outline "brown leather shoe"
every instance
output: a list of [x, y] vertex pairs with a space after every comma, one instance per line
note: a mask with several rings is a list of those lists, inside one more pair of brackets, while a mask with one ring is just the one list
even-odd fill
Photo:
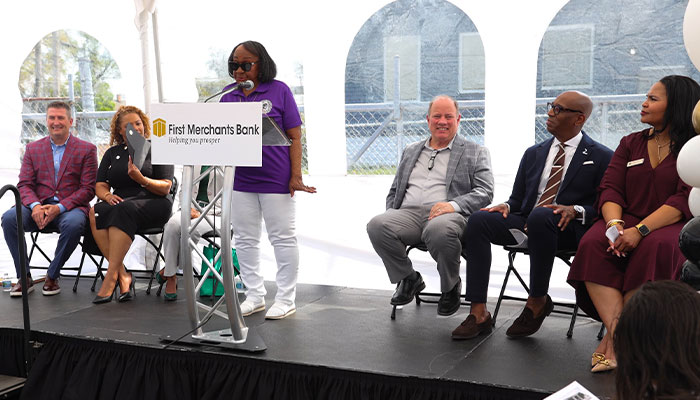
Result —
[[526, 306], [520, 315], [506, 331], [506, 335], [512, 338], [516, 338], [529, 336], [537, 332], [541, 326], [543, 321], [552, 311], [554, 307], [551, 297], [547, 294], [546, 304], [539, 317], [535, 318], [532, 310], [527, 307]]
[[493, 325], [493, 321], [490, 313], [488, 313], [488, 317], [481, 323], [477, 324], [475, 315], [471, 314], [452, 332], [452, 339], [457, 340], [465, 340], [474, 338], [482, 334], [491, 332]]
[[[22, 292], [21, 281], [18, 281], [13, 287], [10, 292], [10, 296], [13, 297], [20, 297], [22, 296]], [[32, 278], [31, 277], [27, 277], [27, 284], [28, 286], [26, 290], [28, 294], [32, 292], [34, 290]]]
[[47, 275], [45, 278], [45, 282], [42, 289], [42, 294], [45, 296], [49, 296], [58, 294], [61, 290], [58, 284], [58, 278], [56, 279], [52, 279]]

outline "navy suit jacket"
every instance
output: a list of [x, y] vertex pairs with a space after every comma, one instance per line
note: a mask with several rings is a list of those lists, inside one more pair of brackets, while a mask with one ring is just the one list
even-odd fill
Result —
[[[567, 205], [579, 205], [585, 208], [585, 217], [584, 226], [590, 225], [598, 214], [597, 210], [594, 206], [597, 194], [597, 189], [613, 154], [612, 150], [590, 138], [589, 136], [582, 132], [583, 136], [568, 167], [555, 200], [556, 204]], [[512, 193], [508, 201], [510, 212], [527, 217], [533, 209], [537, 198], [538, 188], [548, 153], [554, 137], [546, 141], [528, 148], [522, 158], [515, 180]]]

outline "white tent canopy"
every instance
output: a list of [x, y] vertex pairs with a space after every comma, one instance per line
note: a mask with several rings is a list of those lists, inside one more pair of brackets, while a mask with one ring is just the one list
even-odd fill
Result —
[[[303, 64], [309, 171], [312, 175], [345, 175], [344, 83], [346, 58], [354, 37], [369, 16], [390, 2], [381, 0], [359, 0], [347, 2], [269, 0], [259, 9], [246, 7], [251, 3], [216, 0], [189, 2], [172, 0], [157, 2], [164, 101], [193, 102], [197, 99], [194, 77], [204, 67], [211, 47], [232, 48], [236, 43], [250, 39], [262, 42], [280, 65], [291, 65], [294, 60]], [[540, 40], [550, 21], [566, 1], [541, 0], [524, 2], [515, 0], [481, 2], [460, 0], [452, 2], [471, 18], [481, 34], [486, 56], [486, 143], [491, 149], [494, 167], [498, 171], [514, 171], [522, 151], [531, 143], [531, 135], [515, 133], [533, 132], [534, 91], [536, 80], [537, 56]], [[97, 38], [109, 51], [118, 64], [122, 74], [123, 90], [127, 103], [145, 108], [139, 32], [135, 25], [135, 7], [132, 1], [66, 0], [62, 2], [37, 1], [7, 2], [0, 17], [3, 59], [0, 86], [0, 116], [4, 122], [0, 127], [4, 145], [0, 151], [0, 168], [17, 168], [22, 104], [17, 84], [20, 66], [38, 40], [52, 31], [63, 29], [81, 30]], [[280, 68], [280, 79], [287, 80], [290, 73]], [[507, 148], [494, 146], [505, 139], [511, 144]], [[154, 59], [151, 46], [150, 57]]]

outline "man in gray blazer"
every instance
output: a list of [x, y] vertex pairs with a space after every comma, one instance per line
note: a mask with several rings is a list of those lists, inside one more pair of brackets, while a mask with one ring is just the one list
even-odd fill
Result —
[[486, 148], [456, 135], [460, 119], [457, 102], [448, 96], [442, 95], [433, 99], [429, 106], [427, 120], [431, 136], [427, 139], [408, 145], [404, 151], [394, 180], [386, 200], [387, 211], [373, 218], [367, 225], [368, 234], [374, 248], [382, 260], [392, 283], [397, 283], [397, 288], [391, 300], [392, 305], [408, 304], [426, 286], [420, 274], [414, 270], [406, 251], [407, 246], [423, 243], [437, 263], [442, 293], [438, 305], [438, 315], [453, 315], [460, 306], [461, 280], [459, 276], [460, 256], [462, 249], [461, 239], [470, 214], [491, 203], [494, 183], [491, 170], [489, 153]]

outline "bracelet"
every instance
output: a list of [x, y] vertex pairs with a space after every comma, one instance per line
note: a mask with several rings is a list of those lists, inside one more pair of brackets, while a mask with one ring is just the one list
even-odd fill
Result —
[[146, 182], [145, 185], [139, 185], [143, 188], [145, 188], [150, 185], [150, 180], [149, 182], [148, 178], [146, 178]]
[[612, 219], [606, 223], [606, 229], [616, 225], [620, 224], [624, 227], [625, 226], [625, 222], [623, 220], [619, 219]]

